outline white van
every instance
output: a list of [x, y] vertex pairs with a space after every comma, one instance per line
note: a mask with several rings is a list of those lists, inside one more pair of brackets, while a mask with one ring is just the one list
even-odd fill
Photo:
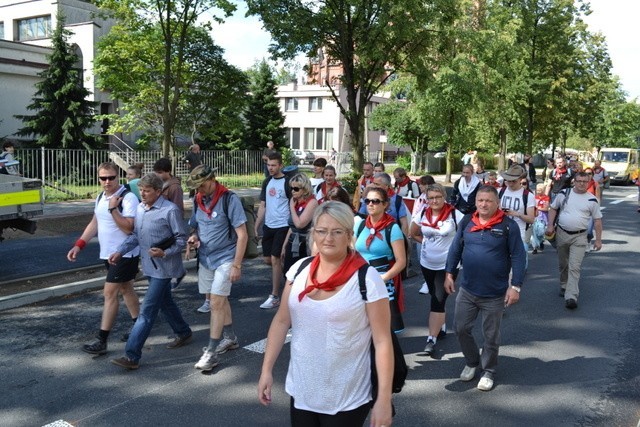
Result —
[[630, 174], [638, 168], [638, 149], [624, 148], [613, 148], [605, 147], [600, 149], [598, 158], [601, 162], [602, 167], [606, 170], [612, 183], [619, 183], [625, 185], [631, 182]]

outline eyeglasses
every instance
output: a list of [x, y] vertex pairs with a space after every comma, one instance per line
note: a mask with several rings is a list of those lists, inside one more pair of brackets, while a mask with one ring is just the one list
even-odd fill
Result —
[[593, 174], [594, 173], [588, 172], [586, 172], [587, 175], [592, 176]]
[[443, 199], [445, 197], [441, 196], [436, 196], [434, 197], [428, 197], [427, 200], [431, 202]]
[[116, 180], [117, 176], [113, 175], [114, 176], [99, 176], [100, 181], [112, 181]]
[[314, 231], [317, 236], [324, 239], [325, 238], [330, 235], [333, 238], [340, 238], [346, 235], [347, 231], [343, 229], [336, 229], [332, 230], [322, 229], [315, 229], [314, 227]]
[[383, 203], [383, 201], [379, 199], [364, 199], [364, 201], [365, 205], [374, 204], [374, 205], [378, 205], [382, 203]]
[[583, 184], [587, 184], [590, 182], [587, 180], [576, 180], [573, 182]]
[[292, 185], [291, 190], [296, 192], [298, 191], [300, 191], [303, 189], [300, 187], [293, 187]]

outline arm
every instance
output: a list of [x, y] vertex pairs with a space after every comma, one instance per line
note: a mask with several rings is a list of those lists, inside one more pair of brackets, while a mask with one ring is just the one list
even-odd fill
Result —
[[398, 275], [405, 269], [406, 265], [406, 253], [403, 239], [398, 239], [391, 243], [395, 260], [395, 265], [382, 275], [382, 277], [385, 282], [392, 279]]
[[371, 426], [387, 426], [391, 425], [392, 419], [392, 406], [391, 391], [394, 366], [394, 358], [389, 325], [390, 323], [390, 312], [388, 300], [385, 298], [374, 302], [365, 304], [365, 308], [372, 332], [372, 337], [375, 350], [375, 364], [378, 380], [378, 395], [371, 412]]
[[595, 238], [594, 247], [596, 251], [599, 251], [602, 247], [602, 232], [603, 228], [602, 224], [602, 220], [601, 218], [599, 219], [594, 219], [594, 224]]
[[410, 234], [412, 238], [412, 239], [419, 243], [422, 243], [423, 239], [423, 235], [420, 226], [414, 222], [411, 223]]
[[300, 216], [299, 217], [295, 211], [295, 202], [292, 198], [289, 203], [292, 220], [296, 228], [300, 228], [301, 229], [305, 227], [310, 223], [313, 218], [313, 214], [315, 209], [318, 205], [317, 199], [312, 199], [308, 202]]
[[287, 333], [291, 325], [291, 320], [287, 302], [291, 291], [292, 283], [288, 280], [285, 284], [282, 296], [282, 301], [275, 316], [274, 317], [268, 332], [267, 341], [258, 387], [258, 398], [261, 404], [268, 406], [271, 402], [271, 391], [273, 383], [273, 378], [272, 374], [273, 368], [285, 341]]
[[243, 260], [246, 247], [248, 240], [248, 235], [246, 227], [246, 223], [243, 224], [235, 228], [237, 236], [236, 249], [231, 271], [230, 274], [230, 281], [233, 283], [240, 279], [241, 275], [242, 260]]
[[[97, 233], [97, 219], [94, 213], [91, 221], [86, 227], [79, 239], [79, 241], [87, 242], [93, 238]], [[76, 261], [78, 255], [82, 248], [79, 246], [77, 241], [69, 251], [67, 255], [67, 259], [72, 262]], [[81, 242], [79, 244], [84, 247]]]
[[523, 214], [514, 210], [510, 210], [508, 211], [508, 215], [521, 218], [525, 223], [529, 224], [533, 224], [535, 220], [535, 208], [534, 206], [530, 206], [526, 208], [526, 212], [527, 213]]
[[558, 212], [555, 208], [551, 207], [550, 207], [548, 211], [548, 221], [547, 225], [546, 232], [547, 235], [551, 235], [554, 233], [554, 229], [555, 219]]
[[401, 230], [405, 236], [409, 236], [409, 226], [407, 216], [405, 215], [400, 218], [400, 226]]
[[260, 235], [259, 230], [265, 218], [265, 202], [261, 200], [259, 207], [256, 218], [254, 227], [255, 235], [258, 236]]

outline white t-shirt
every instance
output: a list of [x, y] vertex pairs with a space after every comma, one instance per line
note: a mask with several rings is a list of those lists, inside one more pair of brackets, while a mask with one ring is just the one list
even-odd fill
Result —
[[[292, 331], [290, 361], [285, 386], [286, 392], [294, 398], [296, 408], [331, 415], [341, 411], [348, 411], [360, 407], [371, 400], [371, 370], [370, 355], [371, 331], [364, 303], [388, 298], [387, 289], [379, 273], [372, 266], [368, 269], [366, 277], [367, 301], [363, 300], [360, 293], [357, 271], [339, 291], [326, 300], [318, 301], [305, 296], [300, 302], [297, 296], [304, 290], [311, 266], [306, 266], [294, 280], [287, 303], [290, 311]], [[288, 281], [293, 280], [302, 260], [295, 263], [286, 274]]]
[[311, 178], [310, 179], [311, 185], [314, 193], [314, 197], [317, 193], [316, 190], [317, 186], [323, 182], [324, 182], [324, 179], [322, 178], [317, 178], [313, 177]]
[[282, 177], [270, 179], [267, 185], [265, 193], [265, 225], [272, 229], [288, 227], [289, 207], [289, 200], [287, 197], [285, 186], [286, 182], [284, 174]]
[[[515, 211], [525, 215], [526, 213], [526, 208], [535, 207], [535, 194], [529, 192], [527, 199], [527, 203], [525, 208], [523, 194], [525, 189], [523, 188], [513, 191], [506, 187], [500, 201], [500, 207]], [[510, 216], [518, 225], [523, 243], [525, 240], [526, 224], [520, 217]]]
[[[102, 195], [96, 202], [94, 210], [98, 226], [98, 238], [100, 246], [100, 259], [108, 259], [110, 255], [117, 251], [118, 247], [129, 236], [117, 226], [112, 214], [108, 212], [109, 204], [109, 200], [113, 197], [118, 197], [126, 188], [122, 186], [111, 196]], [[135, 218], [137, 206], [140, 203], [134, 193], [130, 192], [124, 196], [122, 203], [122, 209], [121, 216], [128, 218]], [[140, 251], [138, 247], [123, 255], [123, 257], [129, 257], [138, 256]]]
[[[459, 224], [464, 216], [460, 211], [455, 210], [440, 224], [438, 229], [420, 224], [426, 222], [423, 215], [419, 218], [414, 218], [414, 222], [421, 227], [423, 238], [420, 254], [420, 262], [422, 266], [431, 270], [444, 270], [450, 246], [456, 234], [457, 228], [456, 224]], [[452, 219], [454, 214], [457, 220]]]

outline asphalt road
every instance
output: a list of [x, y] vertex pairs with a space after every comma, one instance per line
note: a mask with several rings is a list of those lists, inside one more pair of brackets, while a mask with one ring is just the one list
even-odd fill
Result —
[[[417, 276], [407, 282], [406, 330], [400, 338], [410, 369], [407, 385], [394, 399], [398, 413], [393, 426], [637, 426], [640, 410], [640, 289], [637, 285], [640, 214], [636, 214], [636, 188], [615, 187], [605, 192], [605, 219], [604, 250], [586, 255], [578, 310], [568, 311], [559, 296], [556, 252], [549, 247], [542, 254], [530, 255], [530, 264], [520, 303], [506, 310], [496, 386], [492, 392], [479, 392], [473, 383], [463, 383], [457, 379], [464, 365], [454, 334], [439, 342], [436, 357], [423, 356], [429, 300], [416, 292], [422, 282]], [[160, 316], [146, 345], [139, 370], [128, 372], [110, 364], [108, 359], [121, 356], [125, 345], [117, 339], [129, 326], [123, 306], [112, 337], [108, 356], [93, 358], [79, 350], [81, 344], [91, 339], [99, 323], [102, 304], [100, 292], [90, 292], [0, 312], [0, 424], [4, 426], [41, 426], [61, 419], [76, 426], [103, 426], [126, 425], [150, 426], [181, 425], [280, 426], [288, 424], [288, 398], [283, 390], [288, 360], [288, 345], [283, 351], [274, 371], [275, 387], [272, 406], [266, 409], [257, 403], [256, 386], [263, 354], [255, 350], [261, 345], [274, 312], [257, 308], [269, 292], [270, 270], [258, 260], [245, 261], [244, 278], [232, 289], [233, 322], [242, 347], [221, 357], [222, 364], [209, 376], [192, 368], [208, 338], [208, 316], [195, 313], [202, 300], [197, 294], [195, 271], [191, 272], [174, 296], [195, 332], [194, 343], [177, 350], [165, 349], [171, 330]], [[449, 298], [447, 316], [450, 324], [454, 300]]]

